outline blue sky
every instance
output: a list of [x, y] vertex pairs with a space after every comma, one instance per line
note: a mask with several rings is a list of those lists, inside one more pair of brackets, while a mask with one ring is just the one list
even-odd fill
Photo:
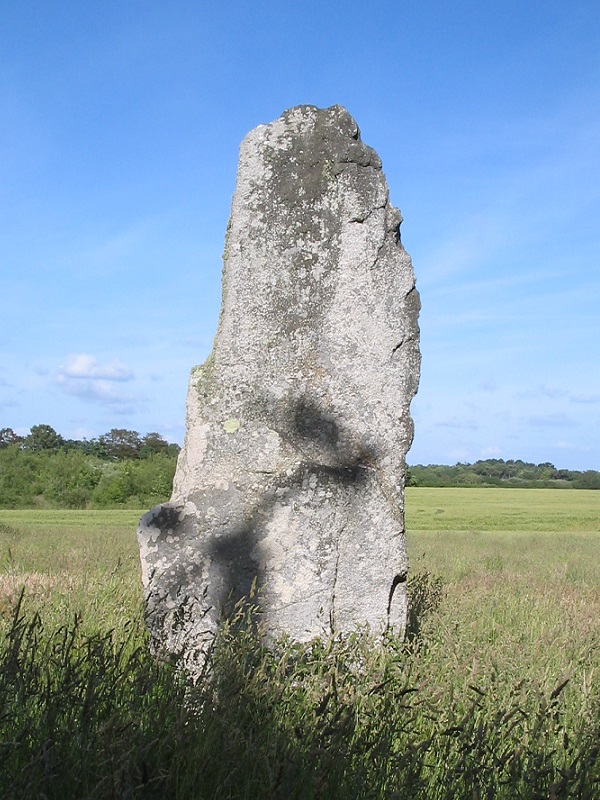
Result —
[[25, 434], [33, 424], [49, 424], [66, 437], [94, 437], [114, 427], [161, 432], [171, 441], [183, 440], [188, 370], [209, 355], [220, 308], [221, 253], [235, 179], [239, 143], [247, 131], [296, 104], [345, 105], [361, 127], [363, 139], [380, 153], [394, 204], [402, 208], [402, 241], [412, 257], [423, 305], [421, 317], [422, 380], [413, 407], [416, 433], [409, 463], [452, 463], [490, 457], [517, 458], [575, 469], [600, 469], [600, 268], [600, 8], [596, 0], [569, 2], [449, 0], [349, 2], [201, 2], [23, 1], [3, 4], [0, 34], [0, 316], [0, 425]]

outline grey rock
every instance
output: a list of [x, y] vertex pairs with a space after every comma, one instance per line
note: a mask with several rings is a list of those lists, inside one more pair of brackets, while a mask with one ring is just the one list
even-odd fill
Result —
[[376, 633], [391, 627], [402, 634], [406, 621], [406, 578], [408, 566], [404, 526], [405, 457], [414, 433], [409, 410], [419, 379], [418, 316], [420, 305], [411, 262], [399, 239], [400, 212], [391, 205], [378, 154], [362, 142], [357, 125], [345, 108], [301, 106], [287, 110], [278, 120], [251, 131], [243, 141], [224, 254], [222, 311], [213, 350], [205, 364], [192, 370], [187, 401], [186, 439], [178, 461], [172, 499], [143, 516], [138, 533], [149, 624], [155, 652], [182, 653], [190, 671], [199, 668], [220, 618], [251, 596], [270, 635], [286, 634], [302, 642], [329, 631], [348, 632], [364, 625]]

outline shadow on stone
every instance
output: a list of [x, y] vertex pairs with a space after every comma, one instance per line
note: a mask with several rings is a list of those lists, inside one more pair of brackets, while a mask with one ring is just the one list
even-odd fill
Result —
[[285, 415], [294, 421], [294, 432], [300, 448], [310, 444], [313, 455], [316, 448], [322, 455], [323, 461], [302, 460], [293, 471], [269, 475], [259, 501], [251, 507], [243, 510], [244, 521], [221, 537], [211, 539], [206, 549], [215, 566], [219, 579], [219, 589], [212, 592], [212, 600], [217, 607], [219, 618], [229, 618], [236, 609], [251, 608], [253, 616], [259, 617], [261, 613], [261, 591], [265, 585], [265, 573], [252, 555], [261, 540], [261, 531], [281, 496], [281, 492], [293, 493], [301, 490], [308, 475], [314, 475], [319, 484], [338, 484], [345, 487], [358, 487], [365, 481], [369, 463], [374, 462], [375, 454], [362, 449], [359, 456], [345, 458], [341, 446], [340, 427], [331, 414], [319, 408], [317, 404], [304, 398], [288, 404]]

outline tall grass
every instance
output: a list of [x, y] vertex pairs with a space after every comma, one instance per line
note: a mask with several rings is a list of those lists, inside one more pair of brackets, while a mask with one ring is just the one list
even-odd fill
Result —
[[0, 761], [0, 784], [3, 798], [216, 798], [475, 798], [597, 798], [600, 780], [598, 695], [590, 686], [566, 699], [567, 677], [549, 689], [521, 680], [507, 689], [495, 670], [463, 690], [437, 683], [429, 673], [423, 645], [406, 645], [393, 640], [377, 647], [365, 633], [299, 647], [283, 641], [267, 650], [251, 627], [238, 620], [223, 629], [214, 649], [211, 677], [186, 691], [174, 668], [150, 660], [140, 632], [121, 642], [109, 633], [85, 635], [77, 624], [46, 633], [38, 616], [24, 618], [17, 609], [2, 647], [0, 687], [3, 757]]
[[[380, 645], [363, 632], [302, 647], [283, 640], [266, 649], [258, 632], [244, 623], [244, 613], [223, 628], [213, 650], [210, 678], [186, 688], [174, 666], [155, 662], [148, 654], [142, 616], [134, 525], [136, 516], [40, 518], [0, 511], [0, 581], [13, 580], [13, 594], [0, 593], [0, 798], [15, 798], [289, 798], [584, 798], [600, 798], [600, 689], [597, 676], [600, 635], [599, 495], [596, 505], [565, 508], [537, 498], [553, 493], [519, 490], [513, 507], [507, 490], [505, 506], [487, 490], [472, 490], [461, 501], [445, 490], [410, 489], [406, 497], [412, 567], [409, 635], [403, 643], [391, 638]], [[521, 513], [529, 494], [534, 522]], [[432, 524], [438, 517], [453, 518], [450, 526]], [[565, 520], [582, 519], [580, 526], [561, 528]], [[522, 520], [511, 530], [510, 517]]]

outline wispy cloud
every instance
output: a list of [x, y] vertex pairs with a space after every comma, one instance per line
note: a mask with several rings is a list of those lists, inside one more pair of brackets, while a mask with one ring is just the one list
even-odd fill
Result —
[[140, 251], [147, 252], [152, 263], [161, 258], [159, 254], [171, 225], [177, 220], [177, 208], [164, 207], [160, 212], [143, 215], [123, 225], [120, 220], [113, 227], [112, 231], [90, 243], [75, 253], [74, 260], [79, 267], [83, 266], [86, 270], [99, 276], [107, 276], [121, 269], [126, 265], [131, 269], [132, 262], [138, 261]]
[[520, 399], [535, 399], [544, 398], [557, 399], [564, 398], [573, 403], [588, 404], [600, 403], [600, 393], [594, 392], [579, 392], [575, 393], [571, 392], [565, 388], [552, 385], [538, 385], [537, 387], [533, 387], [522, 390], [515, 393], [514, 397]]
[[433, 287], [444, 281], [449, 281], [471, 270], [495, 252], [504, 239], [503, 234], [505, 227], [501, 219], [491, 213], [487, 215], [479, 213], [464, 222], [461, 231], [442, 243], [433, 251], [425, 255], [421, 267], [422, 283]]
[[577, 447], [573, 443], [563, 440], [559, 440], [554, 443], [555, 447], [560, 450], [573, 450]]
[[117, 391], [112, 382], [104, 380], [74, 380], [58, 374], [56, 382], [59, 388], [67, 394], [79, 397], [83, 401], [103, 406], [118, 414], [128, 414], [140, 409], [140, 398], [133, 395]]
[[577, 422], [569, 417], [564, 412], [557, 412], [544, 415], [530, 417], [525, 420], [527, 424], [538, 427], [568, 427], [577, 425]]
[[106, 364], [100, 364], [94, 356], [83, 353], [81, 354], [69, 355], [65, 365], [59, 368], [59, 374], [70, 379], [86, 379], [116, 381], [127, 381], [133, 378], [133, 371], [117, 358], [110, 363]]
[[474, 460], [473, 451], [466, 448], [461, 447], [449, 449], [446, 454], [448, 461], [462, 462], [466, 463], [470, 461]]
[[596, 403], [600, 403], [600, 393], [591, 393], [589, 394], [574, 394], [570, 396], [570, 401], [577, 403], [591, 404]]
[[123, 392], [119, 386], [120, 383], [132, 380], [133, 376], [133, 371], [117, 358], [110, 363], [100, 364], [95, 356], [87, 354], [68, 355], [65, 365], [60, 367], [56, 376], [56, 383], [61, 390], [67, 394], [78, 397], [83, 401], [103, 406], [118, 414], [129, 414], [139, 409], [142, 399], [134, 394]]
[[501, 448], [493, 446], [489, 446], [481, 449], [481, 457], [485, 459], [489, 458], [493, 458], [501, 456], [502, 452]]
[[438, 427], [443, 427], [463, 429], [477, 429], [477, 424], [473, 420], [461, 419], [457, 417], [450, 417], [452, 418], [443, 419], [435, 422], [434, 424]]
[[565, 388], [552, 385], [540, 385], [524, 389], [515, 393], [515, 398], [522, 399], [538, 399], [542, 397], [554, 399], [566, 397], [569, 393]]
[[550, 398], [555, 398], [564, 397], [568, 394], [566, 389], [560, 387], [543, 385], [539, 387], [539, 393], [543, 396]]

